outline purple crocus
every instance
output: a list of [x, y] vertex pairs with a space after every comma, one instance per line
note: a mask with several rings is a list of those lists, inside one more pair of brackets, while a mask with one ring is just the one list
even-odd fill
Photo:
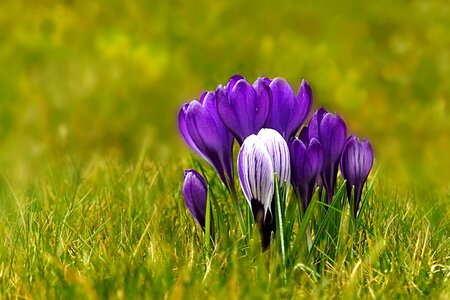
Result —
[[188, 209], [192, 216], [195, 220], [201, 227], [204, 231], [205, 227], [206, 201], [207, 201], [207, 187], [206, 183], [204, 179], [197, 171], [191, 169], [185, 171], [184, 176], [184, 181], [182, 191], [185, 202]]
[[201, 97], [199, 101], [194, 100], [183, 105], [178, 116], [179, 129], [184, 139], [190, 147], [213, 166], [226, 186], [234, 190], [233, 159], [232, 154], [233, 142], [234, 140], [232, 135], [226, 128], [218, 115], [216, 107], [216, 97], [214, 92], [205, 92]]
[[327, 203], [330, 204], [333, 198], [339, 164], [342, 152], [346, 141], [347, 133], [346, 124], [338, 114], [334, 115], [322, 108], [314, 113], [309, 123], [308, 132], [309, 139], [316, 138], [320, 143], [322, 145], [324, 158], [321, 176], [321, 180], [326, 189]]
[[350, 136], [347, 141], [344, 148], [341, 159], [341, 172], [344, 179], [346, 179], [346, 184], [348, 199], [351, 199], [352, 188], [354, 185], [354, 205], [353, 209], [354, 217], [356, 218], [361, 198], [363, 185], [366, 181], [371, 169], [373, 165], [373, 151], [369, 142], [365, 138], [362, 144], [357, 136]]
[[234, 75], [225, 87], [219, 85], [216, 91], [217, 103], [217, 111], [223, 123], [235, 137], [240, 145], [250, 134], [256, 134], [263, 126], [266, 122], [270, 107], [271, 98], [269, 85], [262, 78], [258, 78], [252, 86], [249, 82], [240, 75]]
[[303, 212], [305, 212], [313, 196], [316, 183], [322, 169], [323, 161], [323, 150], [319, 141], [315, 138], [313, 138], [309, 141], [305, 141], [300, 138], [295, 138], [290, 144], [291, 168], [292, 176], [291, 181], [295, 191], [300, 196]]
[[283, 136], [286, 141], [290, 140], [298, 131], [308, 115], [311, 108], [313, 96], [312, 95], [312, 91], [308, 83], [304, 79], [302, 82], [296, 97], [291, 87], [285, 79], [278, 77], [271, 81], [269, 86], [272, 94], [272, 105], [266, 122], [265, 127], [272, 128], [278, 131]]
[[239, 180], [245, 196], [251, 208], [256, 222], [260, 231], [263, 249], [267, 250], [270, 245], [270, 238], [271, 232], [275, 232], [275, 224], [273, 208], [274, 182], [274, 174], [277, 173], [281, 184], [285, 183], [289, 184], [290, 178], [290, 166], [289, 149], [284, 139], [277, 131], [270, 129], [261, 129], [258, 135], [251, 135], [245, 139], [240, 150], [237, 163], [238, 169]]

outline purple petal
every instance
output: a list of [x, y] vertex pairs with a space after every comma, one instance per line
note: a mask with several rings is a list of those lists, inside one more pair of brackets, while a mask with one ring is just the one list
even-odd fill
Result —
[[[319, 133], [319, 140], [324, 150], [325, 160], [325, 164], [333, 164], [339, 160], [345, 143], [346, 142], [347, 132], [346, 126], [344, 122], [337, 113], [335, 117], [334, 115], [330, 113], [326, 113], [323, 117], [322, 121], [320, 122]], [[310, 135], [311, 133], [311, 126], [310, 128]]]
[[369, 174], [373, 164], [373, 151], [369, 142], [365, 139], [363, 144], [355, 135], [348, 138], [348, 139], [344, 147], [341, 160], [341, 171], [343, 178], [347, 180], [347, 193], [349, 200], [351, 197], [351, 187], [355, 186], [354, 193], [355, 204], [354, 208], [355, 216], [356, 217], [362, 193], [362, 188]]
[[286, 132], [286, 136], [290, 137], [296, 134], [309, 114], [312, 104], [313, 98], [311, 89], [308, 83], [304, 80], [303, 80], [294, 103], [291, 109], [288, 121]]
[[306, 147], [303, 141], [297, 138], [295, 138], [292, 142], [290, 146], [291, 168], [291, 180], [294, 187], [298, 188], [304, 184], [303, 179], [303, 162], [305, 161], [306, 153]]
[[[239, 120], [239, 124], [237, 124], [237, 128], [240, 132], [239, 136], [241, 143], [248, 136], [255, 133], [255, 126], [254, 122], [255, 118], [255, 113], [257, 113], [256, 93], [253, 87], [247, 81], [243, 80], [239, 80], [235, 85], [231, 92], [230, 91], [229, 100], [234, 109], [234, 114], [236, 114]], [[262, 124], [258, 125], [262, 127]]]
[[201, 105], [198, 101], [192, 101], [187, 110], [186, 117], [186, 126], [190, 136], [192, 140], [198, 148], [204, 153], [209, 151], [213, 151], [213, 152], [221, 147], [221, 137], [215, 121], [205, 107]]
[[307, 209], [313, 195], [316, 182], [322, 168], [323, 158], [323, 153], [321, 145], [314, 137], [308, 146], [308, 147], [298, 138], [292, 142], [290, 150], [291, 154], [292, 182], [294, 188], [300, 195], [304, 211]]
[[363, 169], [365, 180], [363, 181], [367, 180], [367, 178], [372, 168], [373, 164], [373, 150], [371, 146], [371, 145], [367, 139], [364, 139], [363, 150], [364, 156], [363, 167], [364, 165]]
[[217, 111], [222, 121], [225, 126], [237, 139], [240, 144], [243, 142], [240, 137], [244, 134], [241, 133], [240, 120], [238, 115], [236, 111], [235, 103], [232, 103], [227, 95], [227, 90], [223, 87], [219, 86], [216, 91], [217, 107]]
[[227, 85], [226, 86], [227, 96], [231, 92], [235, 85], [239, 80], [244, 79], [244, 80], [246, 79], [242, 76], [238, 74], [232, 75]]
[[323, 118], [323, 116], [328, 112], [323, 108], [322, 107], [313, 114], [310, 120], [308, 128], [309, 128], [309, 139], [310, 139], [314, 138], [319, 139], [319, 125], [321, 122]]
[[295, 101], [294, 93], [291, 87], [285, 79], [277, 77], [270, 84], [270, 88], [272, 95], [272, 105], [267, 119], [266, 126], [273, 129], [277, 130], [283, 137], [287, 138], [287, 130], [290, 114]]
[[[228, 153], [228, 149], [223, 148], [226, 143], [227, 137], [223, 135], [217, 127], [216, 122], [206, 108], [197, 101], [192, 101], [188, 108], [186, 115], [186, 127], [192, 140], [192, 141], [207, 160], [216, 170], [224, 183], [227, 184], [227, 181], [225, 177], [225, 171], [227, 171], [227, 175], [229, 175], [227, 159], [232, 159], [230, 158], [225, 158], [223, 153]], [[207, 100], [205, 97], [204, 105]]]
[[206, 227], [205, 226], [206, 200], [207, 202], [207, 186], [205, 181], [199, 173], [194, 170], [186, 170], [185, 175], [182, 192], [187, 207], [189, 211], [193, 217], [202, 228]]
[[[225, 126], [222, 121], [217, 111], [216, 98], [215, 92], [208, 92], [205, 98], [203, 105], [213, 120], [216, 126], [217, 134], [220, 138], [219, 138], [217, 147], [215, 150], [219, 157], [219, 162], [220, 168], [215, 168], [218, 169], [225, 170], [227, 176], [232, 189], [234, 186], [234, 174], [233, 163], [232, 150], [234, 139], [232, 135]], [[228, 185], [223, 178], [221, 175], [221, 177], [226, 185]], [[218, 171], [220, 176], [222, 173]]]
[[[323, 148], [324, 158], [323, 166], [321, 176], [324, 187], [325, 186], [327, 193], [327, 201], [330, 205], [334, 193], [334, 189], [336, 181], [339, 164], [339, 162], [346, 139], [347, 130], [344, 122], [337, 113], [335, 117], [334, 115], [330, 113], [326, 113], [323, 117], [319, 124], [319, 140]], [[311, 138], [311, 125], [309, 131]]]
[[179, 129], [181, 134], [185, 140], [188, 145], [192, 149], [203, 158], [208, 161], [209, 161], [204, 155], [198, 148], [193, 141], [187, 129], [186, 122], [186, 114], [189, 106], [188, 102], [181, 107], [178, 117], [178, 119]]
[[314, 180], [312, 181], [316, 181], [316, 178], [320, 173], [322, 169], [323, 163], [323, 150], [322, 146], [318, 140], [314, 138], [310, 141], [310, 143], [307, 150], [307, 160], [308, 162], [305, 167], [304, 172], [304, 173], [309, 175], [310, 176], [306, 179], [309, 181]]
[[308, 143], [309, 145], [309, 131], [308, 126], [304, 126], [300, 132], [299, 137], [299, 138], [303, 143], [307, 145]]
[[256, 93], [255, 107], [250, 111], [253, 115], [252, 120], [253, 118], [253, 133], [257, 133], [264, 125], [266, 123], [271, 106], [272, 101], [271, 92], [268, 84], [263, 79], [259, 78], [253, 83], [253, 87]]
[[209, 93], [206, 91], [202, 93], [199, 99], [199, 101], [202, 105], [203, 104], [205, 96]]
[[341, 172], [344, 179], [352, 186], [356, 181], [358, 176], [356, 175], [357, 171], [355, 167], [357, 163], [356, 156], [358, 145], [356, 136], [351, 135], [347, 140], [342, 154], [340, 168], [341, 166]]
[[223, 88], [219, 87], [216, 92], [217, 98], [217, 111], [223, 123], [236, 138], [241, 145], [245, 138], [252, 134], [256, 134], [262, 127], [266, 121], [270, 105], [270, 90], [266, 83], [262, 80], [257, 80], [253, 86], [248, 83], [244, 78], [234, 83], [233, 88], [227, 95], [227, 91]]
[[269, 84], [273, 81], [267, 77], [263, 77], [261, 78], [261, 77], [257, 79], [261, 79], [260, 78], [266, 82], [268, 86], [269, 85], [271, 85]]
[[225, 97], [225, 93], [219, 88], [217, 92], [217, 109], [222, 121], [225, 125], [233, 134], [237, 139], [241, 145], [243, 141], [249, 135], [257, 133], [264, 124], [267, 117], [269, 106], [269, 99], [267, 89], [264, 85], [257, 84], [257, 93], [254, 88], [254, 87], [245, 80], [242, 79], [235, 83], [234, 88], [229, 92], [228, 97]]
[[227, 137], [226, 142], [228, 142], [232, 138], [230, 134], [224, 125], [217, 111], [216, 102], [216, 97], [215, 92], [207, 92], [204, 101], [202, 105], [206, 110], [214, 121], [217, 130], [219, 134], [225, 138], [226, 137]]
[[366, 181], [372, 167], [373, 163], [373, 152], [370, 144], [366, 139], [362, 144], [356, 136], [351, 136], [348, 140], [346, 144], [342, 155], [341, 162], [341, 171], [345, 179], [352, 185], [362, 185]]

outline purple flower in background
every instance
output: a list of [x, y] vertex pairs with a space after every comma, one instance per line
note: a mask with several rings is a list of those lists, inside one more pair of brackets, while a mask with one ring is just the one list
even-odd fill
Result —
[[287, 141], [296, 134], [307, 117], [311, 108], [313, 98], [311, 89], [308, 83], [304, 79], [302, 82], [296, 97], [291, 87], [285, 79], [278, 77], [271, 81], [269, 86], [272, 94], [272, 105], [266, 122], [265, 127], [272, 128], [278, 131], [284, 138]]
[[334, 115], [321, 108], [313, 114], [308, 127], [308, 133], [309, 139], [316, 138], [320, 143], [322, 145], [324, 157], [321, 178], [322, 182], [326, 189], [327, 203], [330, 204], [333, 198], [338, 169], [341, 156], [346, 141], [347, 133], [346, 124], [338, 114]]
[[321, 107], [313, 114], [309, 122], [307, 133], [308, 135], [308, 139], [315, 138], [319, 140], [319, 130], [320, 124], [324, 116], [324, 115], [328, 113], [323, 107]]
[[184, 104], [181, 109], [178, 116], [179, 129], [184, 139], [190, 147], [213, 166], [226, 186], [234, 190], [233, 159], [232, 155], [233, 137], [223, 124], [217, 113], [216, 106], [216, 97], [214, 92], [205, 92], [201, 97], [199, 102], [195, 100], [189, 103]]
[[347, 194], [350, 202], [353, 185], [355, 187], [354, 192], [354, 217], [356, 217], [361, 198], [363, 186], [367, 179], [373, 164], [373, 151], [369, 142], [365, 138], [363, 143], [355, 136], [350, 136], [347, 141], [344, 148], [341, 159], [341, 171], [343, 178], [347, 180], [346, 182]]
[[191, 169], [185, 171], [184, 180], [182, 191], [185, 202], [188, 209], [192, 216], [196, 221], [202, 228], [204, 231], [205, 225], [206, 204], [207, 198], [207, 186], [205, 181], [203, 177], [196, 171]]
[[270, 244], [270, 236], [271, 232], [275, 232], [275, 222], [273, 215], [274, 174], [277, 173], [281, 184], [285, 182], [289, 184], [290, 178], [290, 162], [288, 146], [282, 136], [274, 130], [270, 129], [263, 129], [256, 135], [251, 135], [245, 139], [240, 150], [237, 163], [238, 169], [239, 180], [245, 196], [252, 210], [255, 220], [258, 225], [261, 234], [263, 249], [267, 250]]
[[270, 107], [271, 98], [269, 85], [262, 78], [258, 78], [252, 86], [249, 82], [239, 75], [233, 75], [228, 84], [224, 87], [220, 85], [216, 90], [217, 104], [217, 111], [223, 123], [236, 138], [239, 144], [242, 144], [246, 137], [252, 134], [256, 134], [263, 126], [266, 122]]
[[323, 161], [323, 151], [320, 142], [315, 138], [313, 138], [309, 141], [305, 141], [296, 137], [290, 144], [291, 168], [292, 176], [291, 181], [295, 191], [300, 197], [302, 202], [303, 212], [305, 212], [313, 196], [316, 183], [322, 169]]

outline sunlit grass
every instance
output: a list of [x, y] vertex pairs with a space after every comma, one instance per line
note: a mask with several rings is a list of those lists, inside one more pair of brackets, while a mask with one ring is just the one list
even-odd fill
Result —
[[[449, 296], [449, 258], [450, 248], [449, 225], [448, 196], [440, 195], [428, 209], [418, 205], [415, 195], [398, 195], [383, 185], [383, 174], [377, 181], [361, 218], [361, 225], [354, 233], [355, 245], [342, 241], [333, 257], [322, 261], [319, 265], [314, 264], [314, 257], [323, 257], [324, 244], [317, 245], [311, 260], [306, 257], [306, 239], [299, 239], [299, 254], [288, 259], [289, 272], [284, 283], [276, 264], [280, 256], [273, 252], [262, 254], [258, 234], [253, 234], [248, 244], [240, 238], [241, 234], [230, 197], [223, 193], [225, 189], [218, 179], [212, 175], [210, 185], [223, 214], [230, 223], [223, 222], [212, 250], [206, 251], [202, 230], [191, 218], [184, 205], [180, 192], [183, 167], [189, 162], [163, 161], [155, 162], [144, 152], [142, 159], [131, 162], [96, 160], [81, 167], [68, 160], [61, 165], [49, 164], [41, 178], [30, 178], [26, 185], [16, 185], [1, 178], [1, 204], [0, 235], [4, 241], [0, 247], [0, 291], [4, 297], [47, 298], [102, 298], [165, 297], [178, 298], [182, 296], [195, 298], [207, 296], [247, 298], [264, 297], [350, 297], [389, 298], [402, 296], [408, 298], [424, 297], [444, 299]], [[340, 235], [349, 238], [347, 230]], [[205, 165], [208, 175], [214, 174]]]

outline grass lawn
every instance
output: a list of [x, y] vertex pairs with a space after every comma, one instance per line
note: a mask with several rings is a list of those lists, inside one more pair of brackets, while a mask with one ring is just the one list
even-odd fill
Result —
[[[240, 238], [237, 221], [225, 225], [215, 249], [209, 253], [204, 248], [203, 233], [186, 211], [180, 192], [183, 166], [188, 163], [172, 160], [154, 161], [144, 152], [142, 159], [126, 163], [110, 160], [96, 159], [82, 167], [69, 160], [56, 165], [48, 163], [38, 178], [31, 178], [24, 184], [14, 184], [3, 178], [1, 182], [2, 214], [0, 233], [4, 241], [0, 249], [1, 261], [1, 294], [7, 297], [42, 298], [176, 298], [221, 297], [243, 298], [298, 297], [327, 298], [336, 297], [399, 298], [419, 298], [446, 299], [449, 295], [448, 272], [449, 239], [448, 198], [433, 198], [434, 203], [425, 208], [418, 205], [418, 199], [413, 194], [402, 196], [388, 188], [380, 174], [362, 218], [363, 228], [356, 233], [357, 247], [342, 244], [335, 258], [324, 266], [315, 265], [314, 260], [307, 263], [304, 253], [295, 257], [285, 285], [269, 262], [269, 254], [262, 255], [258, 238], [254, 236], [248, 247]], [[231, 209], [231, 199], [221, 196], [224, 189], [217, 179], [212, 185], [225, 212], [230, 211], [231, 217], [237, 217]]]

